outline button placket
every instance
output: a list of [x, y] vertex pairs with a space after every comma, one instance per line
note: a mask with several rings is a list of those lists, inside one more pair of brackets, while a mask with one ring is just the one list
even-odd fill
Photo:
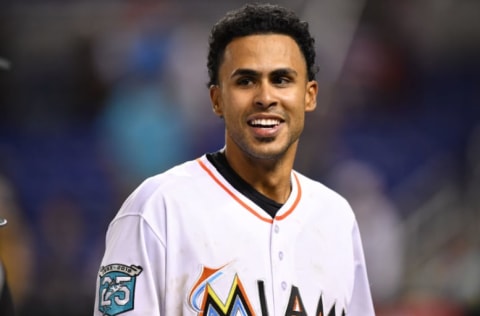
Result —
[[288, 274], [286, 270], [286, 266], [284, 261], [285, 257], [285, 253], [282, 247], [283, 243], [283, 236], [280, 234], [281, 230], [279, 223], [275, 222], [273, 223], [272, 246], [271, 250], [272, 252], [274, 280], [275, 285], [280, 287], [281, 292], [287, 291], [288, 284], [285, 278]]

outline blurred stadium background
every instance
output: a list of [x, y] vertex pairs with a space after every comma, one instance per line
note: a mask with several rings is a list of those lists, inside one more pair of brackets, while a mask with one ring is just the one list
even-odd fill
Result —
[[[223, 142], [223, 124], [211, 112], [207, 93], [206, 51], [209, 28], [225, 11], [239, 6], [245, 1], [171, 1], [3, 0], [0, 9], [0, 216], [7, 217], [10, 223], [0, 231], [0, 256], [5, 263], [19, 315], [92, 315], [98, 266], [103, 250], [106, 227], [127, 195], [143, 179], [180, 162], [220, 148]], [[318, 111], [308, 116], [296, 168], [344, 194], [351, 202], [359, 221], [378, 315], [480, 315], [480, 1], [470, 0], [322, 0], [314, 1], [275, 1], [290, 7], [309, 21], [317, 40], [320, 90]]]

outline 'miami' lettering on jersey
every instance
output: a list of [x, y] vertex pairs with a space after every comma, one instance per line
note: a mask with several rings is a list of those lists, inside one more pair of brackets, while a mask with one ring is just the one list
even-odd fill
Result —
[[[307, 311], [304, 307], [298, 287], [292, 285], [291, 289], [289, 301], [288, 306], [285, 312], [285, 316], [289, 316], [293, 315], [298, 316], [306, 316], [308, 315]], [[265, 294], [263, 281], [257, 281], [262, 313], [262, 316], [268, 316], [268, 310], [266, 304]], [[322, 296], [320, 296], [316, 311], [315, 316], [336, 316], [335, 311], [335, 305], [332, 306], [328, 314], [325, 314], [323, 308], [323, 300]], [[343, 310], [340, 316], [345, 316], [345, 310]]]
[[[246, 316], [254, 316], [256, 315], [240, 279], [236, 273], [230, 287], [227, 299], [223, 302], [216, 293], [214, 289], [213, 281], [222, 275], [221, 269], [225, 266], [217, 269], [203, 267], [201, 275], [193, 287], [189, 297], [189, 305], [196, 311], [198, 316], [235, 316], [239, 315]], [[306, 316], [310, 315], [321, 316], [336, 316], [335, 303], [330, 309], [327, 315], [324, 313], [323, 302], [323, 297], [320, 295], [315, 314], [308, 313], [304, 306], [301, 296], [299, 288], [292, 285], [290, 292], [290, 298], [284, 316]], [[269, 316], [265, 292], [264, 281], [259, 280], [257, 283], [258, 293], [260, 304], [261, 316]], [[340, 316], [345, 316], [345, 310], [342, 310]]]
[[222, 302], [211, 286], [207, 284], [206, 292], [204, 296], [204, 300], [202, 306], [202, 312], [198, 315], [215, 316], [227, 316], [231, 315], [254, 316], [254, 313], [244, 289], [237, 275], [236, 274], [227, 299], [225, 303]]
[[223, 274], [220, 270], [225, 266], [215, 269], [206, 267], [202, 267], [202, 272], [196, 283], [194, 285], [190, 293], [189, 298], [189, 303], [190, 307], [194, 309], [196, 312], [201, 313], [203, 310], [199, 303], [201, 302], [201, 298], [205, 291], [206, 285], [211, 283], [217, 278]]

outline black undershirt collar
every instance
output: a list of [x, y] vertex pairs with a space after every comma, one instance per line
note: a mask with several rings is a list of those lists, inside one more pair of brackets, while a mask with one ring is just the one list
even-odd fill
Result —
[[228, 163], [224, 154], [221, 150], [216, 152], [206, 154], [207, 159], [211, 162], [220, 174], [237, 190], [252, 201], [259, 206], [264, 210], [273, 218], [274, 218], [277, 212], [283, 205], [283, 204], [278, 203], [255, 190], [254, 188], [245, 181], [232, 169]]

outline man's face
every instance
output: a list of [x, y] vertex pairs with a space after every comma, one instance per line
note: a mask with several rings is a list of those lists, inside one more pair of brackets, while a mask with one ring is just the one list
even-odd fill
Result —
[[313, 81], [308, 81], [306, 65], [304, 58], [296, 42], [289, 36], [277, 34], [254, 35], [238, 38], [227, 45], [222, 63], [219, 70], [219, 85], [211, 87], [210, 92], [214, 112], [225, 119], [227, 150], [244, 153], [253, 158], [266, 159], [276, 159], [284, 155], [290, 150], [294, 156], [299, 137], [303, 129], [305, 112], [313, 110], [316, 105], [317, 83]]

